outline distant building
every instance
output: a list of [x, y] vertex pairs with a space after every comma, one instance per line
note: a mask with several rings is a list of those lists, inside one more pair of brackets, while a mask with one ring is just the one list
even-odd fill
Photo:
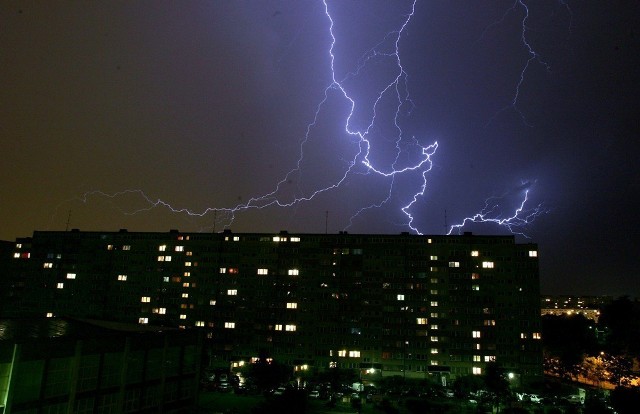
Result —
[[0, 319], [0, 414], [31, 413], [193, 413], [197, 396], [201, 350], [196, 332], [169, 330], [164, 332], [138, 325], [132, 328], [116, 324], [96, 325], [92, 323], [55, 318], [41, 319]]
[[599, 318], [601, 309], [613, 301], [613, 297], [609, 296], [582, 296], [560, 295], [541, 295], [541, 315], [581, 315], [596, 322], [597, 323]]
[[32, 238], [18, 239], [3, 267], [10, 269], [10, 291], [5, 293], [5, 316], [28, 315], [53, 317], [70, 316], [201, 330], [207, 339], [211, 365], [228, 366], [249, 362], [263, 352], [299, 371], [336, 367], [359, 369], [364, 375], [399, 375], [416, 378], [436, 376], [445, 380], [468, 374], [482, 374], [487, 363], [495, 361], [523, 382], [542, 377], [542, 360], [538, 252], [536, 244], [516, 244], [514, 236], [475, 236], [469, 233], [453, 236], [334, 234], [303, 234], [205, 233], [93, 232], [66, 232], [35, 232]]

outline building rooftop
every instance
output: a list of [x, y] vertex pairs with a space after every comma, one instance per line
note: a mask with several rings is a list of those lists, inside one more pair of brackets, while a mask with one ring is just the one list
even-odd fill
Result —
[[98, 336], [121, 336], [127, 333], [142, 333], [172, 331], [176, 331], [176, 328], [158, 327], [154, 326], [84, 319], [58, 318], [11, 318], [7, 319], [0, 319], [0, 341], [24, 342], [29, 340], [64, 337], [72, 337], [76, 339], [91, 338]]

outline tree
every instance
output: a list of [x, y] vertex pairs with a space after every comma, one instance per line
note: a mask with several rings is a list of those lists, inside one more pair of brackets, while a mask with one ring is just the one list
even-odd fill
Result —
[[484, 382], [482, 378], [476, 375], [466, 375], [456, 378], [453, 384], [453, 388], [456, 395], [460, 397], [464, 397], [468, 396], [472, 392], [477, 391], [482, 388]]
[[585, 354], [593, 354], [599, 351], [597, 339], [593, 327], [593, 323], [581, 315], [545, 315], [542, 319], [542, 324], [545, 360], [550, 361], [557, 361], [553, 365], [553, 367], [561, 377], [569, 379], [577, 374], [577, 368], [583, 361]]
[[509, 382], [502, 368], [495, 362], [489, 362], [485, 368], [484, 382], [487, 389], [494, 396], [498, 411], [500, 411], [500, 405], [507, 400], [511, 393]]
[[610, 397], [611, 403], [617, 412], [621, 414], [628, 414], [637, 413], [640, 406], [640, 391], [636, 388], [627, 388], [618, 386], [612, 391]]
[[625, 296], [617, 299], [603, 308], [599, 322], [610, 329], [610, 334], [607, 339], [607, 347], [610, 352], [616, 354], [628, 354], [633, 357], [640, 357], [640, 303], [636, 300], [632, 300]]
[[276, 387], [290, 379], [292, 370], [287, 366], [269, 358], [264, 350], [260, 350], [259, 353], [258, 361], [250, 366], [248, 370], [248, 375], [261, 390], [268, 390]]

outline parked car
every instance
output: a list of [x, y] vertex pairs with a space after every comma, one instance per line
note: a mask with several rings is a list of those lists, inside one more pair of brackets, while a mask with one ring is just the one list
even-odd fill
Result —
[[320, 392], [317, 390], [313, 390], [309, 393], [309, 397], [312, 398], [316, 399], [320, 398]]
[[228, 392], [232, 390], [232, 386], [226, 381], [221, 381], [218, 385], [217, 389], [221, 392]]

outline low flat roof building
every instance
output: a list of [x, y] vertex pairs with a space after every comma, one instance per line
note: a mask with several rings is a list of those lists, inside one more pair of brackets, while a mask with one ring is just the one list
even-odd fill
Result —
[[201, 353], [197, 332], [186, 332], [175, 329], [162, 331], [138, 325], [99, 323], [58, 318], [0, 319], [0, 413], [74, 412], [79, 413], [111, 412], [146, 413], [192, 413], [197, 396]]

